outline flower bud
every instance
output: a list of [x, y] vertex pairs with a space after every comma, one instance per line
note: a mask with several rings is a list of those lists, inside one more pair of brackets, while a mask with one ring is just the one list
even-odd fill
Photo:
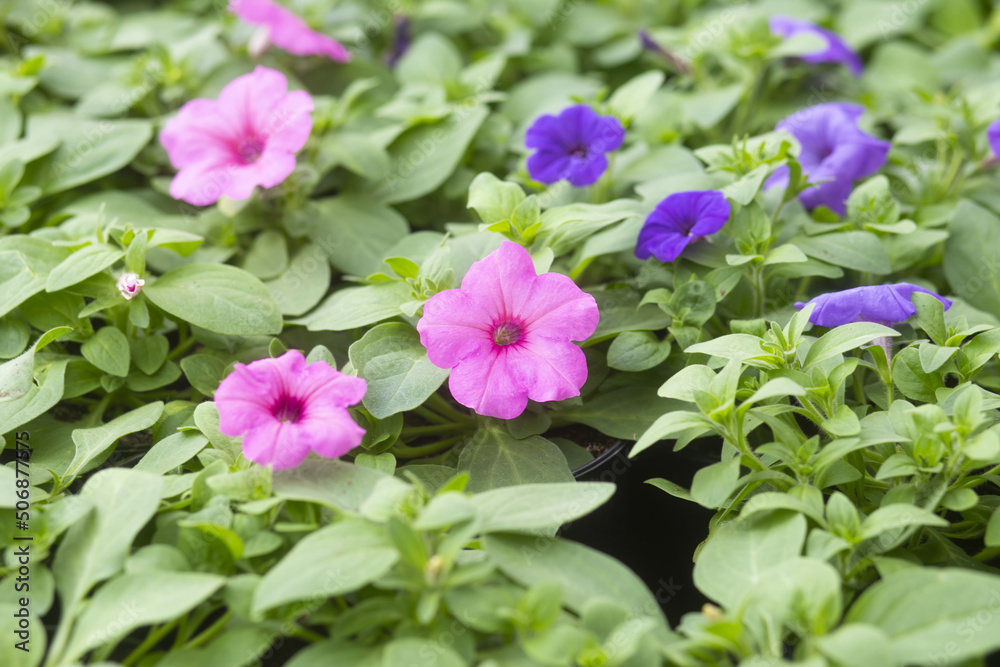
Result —
[[146, 281], [140, 279], [138, 275], [134, 273], [125, 273], [118, 280], [117, 286], [121, 294], [126, 300], [130, 300], [140, 292]]

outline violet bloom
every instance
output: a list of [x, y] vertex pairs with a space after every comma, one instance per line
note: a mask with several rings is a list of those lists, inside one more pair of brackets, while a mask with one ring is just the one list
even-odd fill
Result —
[[145, 283], [136, 273], [125, 273], [117, 280], [117, 287], [122, 296], [128, 301], [140, 293]]
[[540, 149], [528, 158], [527, 165], [530, 176], [537, 181], [551, 185], [565, 178], [575, 187], [587, 186], [596, 182], [608, 167], [607, 153], [619, 149], [624, 139], [625, 131], [620, 121], [613, 116], [602, 116], [586, 105], [576, 105], [563, 110], [558, 116], [544, 115], [536, 119], [527, 131], [525, 143], [526, 147]]
[[229, 7], [244, 22], [260, 27], [260, 31], [252, 41], [254, 45], [252, 49], [257, 55], [264, 50], [269, 42], [294, 55], [324, 55], [336, 61], [345, 62], [351, 60], [351, 54], [342, 44], [327, 36], [314, 31], [299, 17], [288, 9], [270, 0], [230, 0]]
[[862, 61], [856, 52], [845, 42], [841, 36], [807, 21], [787, 16], [780, 15], [769, 18], [769, 27], [771, 32], [776, 35], [787, 38], [804, 33], [815, 35], [825, 41], [826, 47], [811, 53], [799, 56], [803, 61], [811, 63], [820, 63], [833, 62], [840, 63], [849, 68], [853, 75], [860, 76], [863, 71]]
[[280, 72], [260, 66], [251, 73], [237, 78], [224, 87], [217, 100], [197, 99], [187, 102], [162, 130], [160, 138], [174, 167], [179, 170], [170, 187], [170, 195], [196, 205], [210, 205], [223, 196], [236, 200], [249, 199], [255, 186], [272, 187], [281, 183], [292, 173], [296, 164], [295, 153], [305, 145], [312, 128], [313, 101], [306, 91], [287, 91], [287, 79]]
[[801, 309], [810, 304], [816, 305], [809, 318], [812, 323], [826, 327], [834, 327], [858, 321], [869, 321], [887, 325], [904, 321], [916, 314], [916, 308], [912, 301], [912, 293], [919, 292], [929, 294], [941, 301], [946, 311], [951, 307], [952, 301], [917, 285], [906, 283], [897, 283], [892, 285], [865, 286], [819, 295], [806, 303], [796, 302], [794, 308]]
[[[866, 109], [860, 105], [841, 103], [827, 103], [804, 109], [789, 116], [777, 125], [776, 130], [786, 130], [796, 137], [802, 147], [798, 159], [803, 171], [814, 185], [799, 194], [799, 201], [808, 209], [824, 205], [840, 215], [846, 213], [846, 203], [855, 181], [876, 173], [886, 161], [891, 144], [866, 133], [858, 127], [858, 121]], [[781, 167], [769, 178], [764, 187], [787, 186], [789, 177], [788, 167]]]
[[300, 464], [311, 450], [326, 458], [337, 458], [359, 445], [365, 432], [350, 416], [347, 407], [361, 401], [368, 388], [363, 378], [343, 374], [321, 361], [308, 364], [300, 351], [291, 350], [279, 357], [258, 360], [246, 365], [237, 363], [232, 373], [222, 381], [215, 393], [215, 401], [219, 414], [219, 428], [226, 436], [235, 437], [245, 433], [242, 445], [244, 457], [261, 465], [272, 465], [275, 470], [291, 468]]
[[988, 142], [992, 151], [994, 158], [1000, 158], [1000, 118], [990, 124], [987, 131]]
[[595, 299], [578, 288], [569, 277], [556, 273], [536, 274], [530, 255], [518, 244], [505, 241], [498, 250], [472, 265], [459, 288], [439, 292], [427, 301], [417, 328], [431, 362], [442, 368], [452, 368], [448, 387], [457, 401], [483, 415], [506, 419], [515, 418], [525, 410], [529, 399], [541, 402], [561, 400], [578, 395], [587, 377], [587, 365], [583, 350], [571, 342], [587, 339], [597, 328], [599, 314]]
[[396, 17], [395, 21], [394, 40], [393, 46], [391, 50], [386, 56], [385, 60], [388, 67], [394, 68], [402, 56], [407, 52], [411, 45], [411, 22], [408, 17], [401, 15]]
[[647, 218], [639, 235], [635, 253], [638, 258], [647, 259], [652, 255], [662, 262], [671, 262], [677, 259], [687, 245], [693, 241], [717, 232], [727, 223], [731, 212], [729, 203], [721, 193], [712, 190], [673, 193], [661, 201]]

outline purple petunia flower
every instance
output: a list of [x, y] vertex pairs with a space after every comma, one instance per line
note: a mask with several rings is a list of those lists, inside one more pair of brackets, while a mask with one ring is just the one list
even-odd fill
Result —
[[810, 33], [826, 41], [826, 48], [815, 52], [799, 56], [804, 62], [815, 63], [836, 62], [848, 67], [854, 76], [860, 76], [863, 71], [862, 61], [856, 52], [837, 34], [807, 21], [787, 16], [780, 15], [769, 18], [769, 27], [771, 32], [776, 35], [787, 38], [804, 33]]
[[625, 131], [620, 121], [613, 116], [601, 116], [587, 105], [576, 105], [563, 110], [558, 116], [544, 115], [538, 118], [527, 131], [525, 145], [539, 150], [528, 158], [527, 165], [530, 176], [539, 182], [551, 184], [565, 178], [575, 187], [587, 186], [596, 182], [608, 167], [608, 161], [605, 154], [618, 149], [623, 142]]
[[995, 158], [1000, 158], [1000, 118], [990, 124], [987, 131], [987, 136], [990, 147]]
[[721, 193], [713, 190], [680, 192], [670, 195], [660, 202], [646, 220], [638, 238], [635, 254], [639, 259], [647, 259], [652, 255], [662, 262], [673, 262], [689, 243], [700, 238], [718, 232], [730, 218], [730, 204]]
[[952, 301], [917, 285], [906, 283], [898, 283], [890, 285], [865, 286], [819, 295], [806, 303], [796, 302], [795, 309], [801, 309], [813, 303], [815, 307], [810, 316], [810, 321], [820, 326], [833, 327], [859, 321], [870, 321], [887, 325], [904, 321], [916, 314], [916, 308], [912, 301], [912, 293], [919, 292], [930, 294], [942, 302], [946, 311], [951, 307]]
[[[858, 127], [858, 121], [865, 111], [863, 106], [844, 103], [827, 103], [804, 109], [789, 116], [778, 124], [776, 129], [789, 131], [800, 143], [801, 149], [798, 159], [804, 172], [815, 185], [799, 194], [799, 200], [808, 209], [823, 205], [842, 216], [846, 211], [846, 203], [855, 181], [871, 175], [878, 171], [886, 161], [891, 144], [866, 133]], [[788, 182], [788, 167], [781, 167], [769, 178], [764, 187], [785, 186]]]

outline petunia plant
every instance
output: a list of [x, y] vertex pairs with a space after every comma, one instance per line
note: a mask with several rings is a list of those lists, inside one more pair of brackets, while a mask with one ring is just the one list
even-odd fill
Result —
[[[6, 619], [0, 664], [33, 667], [279, 665], [437, 666], [974, 665], [1000, 650], [1000, 232], [1000, 92], [994, 9], [984, 2], [767, 2], [223, 0], [111, 3], [30, 1], [0, 9], [0, 431], [6, 459], [0, 469], [0, 618]], [[631, 551], [613, 536], [623, 528], [643, 543]]]

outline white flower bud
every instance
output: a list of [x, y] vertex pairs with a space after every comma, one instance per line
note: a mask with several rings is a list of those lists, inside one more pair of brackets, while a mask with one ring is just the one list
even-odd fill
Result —
[[140, 292], [146, 281], [140, 279], [138, 275], [134, 273], [125, 273], [118, 280], [117, 286], [121, 294], [126, 300], [130, 300]]

